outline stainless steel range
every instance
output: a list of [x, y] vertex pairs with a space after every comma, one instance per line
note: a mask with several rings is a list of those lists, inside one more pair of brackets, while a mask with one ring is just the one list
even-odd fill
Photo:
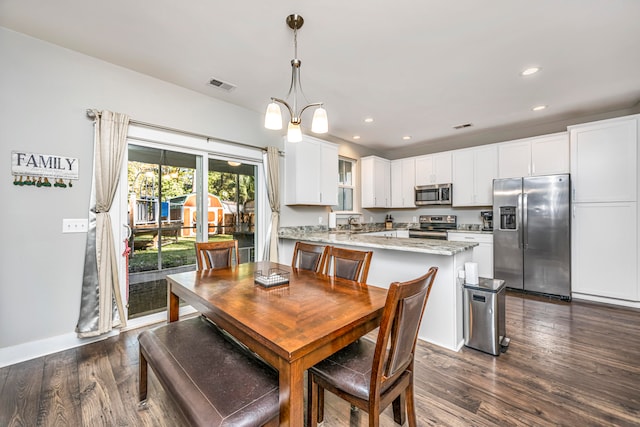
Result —
[[447, 240], [447, 230], [455, 230], [457, 227], [457, 216], [453, 215], [420, 215], [419, 220], [420, 228], [413, 228], [409, 230], [409, 238], [421, 238], [441, 240]]

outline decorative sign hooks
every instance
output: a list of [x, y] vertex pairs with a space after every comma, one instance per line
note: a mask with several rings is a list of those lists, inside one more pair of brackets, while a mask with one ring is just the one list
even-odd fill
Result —
[[[64, 188], [73, 186], [71, 181], [79, 178], [79, 163], [77, 158], [54, 155], [42, 154], [19, 151], [12, 151], [12, 174], [14, 178], [13, 184], [19, 186], [52, 187]], [[63, 181], [68, 180], [68, 185]], [[50, 181], [50, 179], [54, 181], [53, 185]]]

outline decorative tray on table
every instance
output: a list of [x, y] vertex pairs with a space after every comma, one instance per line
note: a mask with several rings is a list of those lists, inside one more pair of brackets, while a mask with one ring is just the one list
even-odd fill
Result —
[[256, 271], [254, 274], [254, 282], [259, 285], [266, 288], [278, 286], [285, 285], [289, 284], [290, 273], [276, 268], [273, 268], [268, 270], [266, 274], [261, 270]]

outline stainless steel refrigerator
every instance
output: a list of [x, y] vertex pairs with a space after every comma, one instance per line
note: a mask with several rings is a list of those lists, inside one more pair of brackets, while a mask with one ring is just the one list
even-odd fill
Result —
[[564, 299], [571, 299], [571, 279], [570, 275], [571, 259], [570, 224], [570, 178], [568, 174], [494, 180], [493, 188], [494, 228], [494, 278], [504, 280], [507, 287], [527, 291], [558, 296]]

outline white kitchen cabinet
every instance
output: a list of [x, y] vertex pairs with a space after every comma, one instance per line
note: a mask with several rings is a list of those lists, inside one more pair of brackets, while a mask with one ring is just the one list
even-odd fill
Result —
[[361, 157], [361, 182], [362, 208], [385, 208], [390, 206], [390, 161], [376, 156]]
[[507, 142], [498, 144], [498, 160], [499, 178], [507, 178], [549, 175], [553, 174], [568, 173], [570, 169], [570, 160], [569, 137], [567, 132], [553, 134]]
[[488, 233], [476, 233], [454, 232], [448, 232], [448, 240], [450, 241], [478, 243], [478, 246], [474, 247], [473, 250], [472, 261], [478, 263], [478, 272], [480, 277], [489, 278], [493, 278], [493, 235]]
[[447, 184], [452, 182], [452, 152], [450, 151], [440, 153], [416, 157], [415, 160], [415, 164], [416, 176], [415, 185]]
[[569, 128], [571, 145], [571, 172], [574, 203], [585, 202], [604, 202], [637, 201], [637, 169], [638, 115], [573, 126]]
[[492, 205], [493, 192], [493, 180], [497, 175], [498, 164], [497, 153], [497, 146], [494, 144], [473, 148], [453, 151], [453, 200], [452, 204], [454, 207], [463, 206], [488, 206]]
[[406, 159], [391, 160], [391, 208], [415, 208], [415, 158], [404, 158]]
[[303, 141], [296, 143], [291, 143], [285, 140], [285, 205], [337, 205], [338, 201], [338, 145], [307, 136], [303, 136]]
[[[572, 292], [574, 297], [603, 297], [629, 301], [639, 301], [638, 283], [637, 212], [636, 202], [622, 202], [620, 203], [578, 203], [573, 205], [572, 232]], [[608, 222], [611, 226], [603, 227]]]

